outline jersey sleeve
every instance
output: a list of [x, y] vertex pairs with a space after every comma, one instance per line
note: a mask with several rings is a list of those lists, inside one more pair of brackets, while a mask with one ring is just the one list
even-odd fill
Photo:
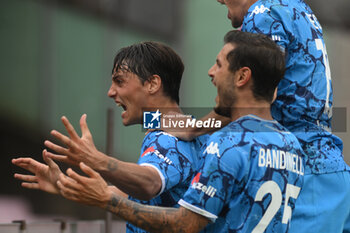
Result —
[[138, 161], [138, 165], [153, 167], [158, 173], [162, 181], [162, 186], [158, 196], [165, 191], [170, 189], [176, 185], [183, 182], [187, 179], [191, 178], [194, 172], [195, 155], [193, 155], [193, 143], [181, 141], [175, 137], [163, 132], [153, 132], [148, 134], [143, 143], [141, 151], [141, 155]]
[[241, 30], [246, 32], [257, 33], [263, 34], [268, 36], [278, 44], [285, 51], [290, 43], [292, 42], [290, 37], [293, 30], [292, 13], [288, 8], [281, 5], [266, 6], [264, 5], [254, 5], [248, 12], [245, 19]]
[[193, 179], [189, 188], [186, 192], [184, 196], [179, 202], [180, 205], [188, 209], [209, 219], [214, 222], [229, 201], [235, 193], [235, 183], [242, 179], [246, 164], [247, 163], [236, 146], [229, 142], [229, 140], [223, 142], [219, 140], [213, 140], [209, 139], [207, 143], [204, 152], [205, 160], [202, 167]]

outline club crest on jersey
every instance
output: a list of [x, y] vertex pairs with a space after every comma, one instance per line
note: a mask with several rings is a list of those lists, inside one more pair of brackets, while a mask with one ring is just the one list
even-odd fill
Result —
[[221, 156], [219, 152], [218, 143], [211, 142], [207, 147], [203, 153], [203, 154], [205, 153], [209, 154], [213, 154], [220, 158]]
[[191, 187], [194, 189], [199, 190], [210, 197], [214, 197], [215, 193], [216, 193], [217, 189], [216, 190], [213, 186], [209, 186], [203, 185], [203, 184], [199, 182], [201, 174], [202, 173], [197, 173], [197, 174], [193, 179], [191, 183]]
[[266, 12], [264, 11], [269, 11], [271, 10], [263, 5], [259, 5], [261, 6], [256, 6], [254, 10], [252, 12], [249, 17], [253, 17], [251, 16], [256, 15], [261, 14]]

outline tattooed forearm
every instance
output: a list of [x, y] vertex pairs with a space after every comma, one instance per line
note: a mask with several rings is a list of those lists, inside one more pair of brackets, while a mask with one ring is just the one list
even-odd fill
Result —
[[129, 222], [134, 225], [144, 229], [151, 232], [197, 232], [199, 231], [208, 224], [208, 219], [202, 216], [181, 207], [179, 208], [168, 208], [152, 206], [143, 205], [115, 195], [112, 195], [106, 209]]
[[111, 210], [116, 207], [117, 207], [119, 199], [118, 198], [115, 194], [112, 194], [112, 196], [107, 206], [107, 210]]
[[107, 167], [108, 171], [112, 172], [117, 170], [118, 166], [118, 162], [113, 159], [109, 159], [107, 165]]

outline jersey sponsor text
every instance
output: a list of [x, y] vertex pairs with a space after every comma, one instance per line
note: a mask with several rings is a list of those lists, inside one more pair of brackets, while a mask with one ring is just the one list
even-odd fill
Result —
[[207, 195], [211, 197], [215, 197], [214, 196], [216, 192], [218, 190], [213, 187], [214, 186], [210, 186], [202, 185], [204, 184], [198, 182], [194, 182], [192, 185], [192, 188], [195, 189], [199, 190]]
[[142, 157], [149, 154], [149, 153], [153, 153], [159, 158], [165, 160], [163, 161], [170, 165], [172, 164], [172, 161], [167, 157], [162, 154], [152, 146], [152, 147], [149, 148], [145, 150], [141, 156]]

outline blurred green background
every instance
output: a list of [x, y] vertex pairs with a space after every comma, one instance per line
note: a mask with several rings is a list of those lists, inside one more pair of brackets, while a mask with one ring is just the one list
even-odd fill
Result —
[[[111, 73], [114, 55], [122, 47], [137, 42], [148, 40], [162, 41], [175, 49], [184, 60], [185, 66], [180, 98], [180, 105], [184, 107], [213, 107], [216, 92], [209, 79], [207, 73], [222, 45], [223, 35], [232, 28], [227, 16], [226, 7], [219, 4], [214, 0], [169, 0], [170, 7], [164, 8], [163, 1], [152, 1], [143, 9], [139, 5], [148, 1], [135, 0], [131, 3], [127, 1], [67, 1], [3, 0], [0, 9], [0, 84], [1, 155], [0, 210], [1, 198], [26, 197], [31, 205], [31, 211], [37, 215], [58, 215], [89, 219], [101, 216], [104, 211], [84, 207], [38, 191], [21, 189], [19, 182], [12, 178], [13, 173], [20, 170], [9, 164], [12, 158], [22, 156], [30, 156], [40, 160], [44, 140], [50, 138], [49, 131], [53, 129], [66, 133], [59, 117], [66, 116], [79, 132], [79, 117], [86, 112], [89, 126], [97, 146], [103, 152], [106, 147], [107, 108], [115, 109], [114, 146], [113, 156], [125, 161], [137, 162], [144, 133], [140, 125], [124, 127], [120, 120], [121, 108], [116, 108], [115, 103], [107, 97], [107, 91], [111, 82]], [[337, 27], [325, 19], [324, 28], [330, 63], [332, 71], [335, 106], [343, 108], [342, 122], [337, 133], [345, 142], [344, 154], [349, 163], [350, 148], [346, 143], [350, 138], [347, 132], [346, 113], [350, 98], [349, 86], [350, 34], [347, 25]], [[96, 3], [110, 4], [110, 8], [96, 10]], [[0, 220], [6, 220], [0, 212]], [[21, 218], [15, 215], [7, 218]], [[136, 12], [134, 17], [131, 12]]]

